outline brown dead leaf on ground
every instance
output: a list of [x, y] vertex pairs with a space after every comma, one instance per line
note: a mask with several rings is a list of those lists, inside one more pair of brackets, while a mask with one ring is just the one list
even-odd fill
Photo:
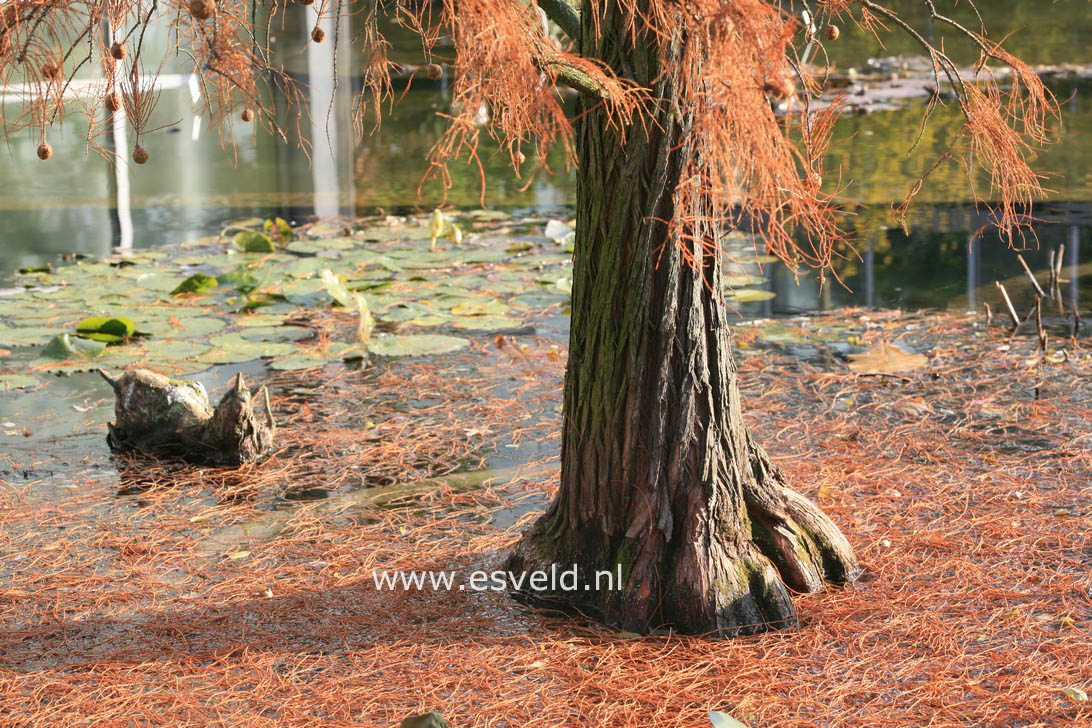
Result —
[[849, 356], [849, 369], [860, 374], [882, 374], [904, 372], [924, 367], [927, 362], [926, 356], [920, 354], [908, 353], [896, 346], [889, 344], [884, 340], [867, 351]]

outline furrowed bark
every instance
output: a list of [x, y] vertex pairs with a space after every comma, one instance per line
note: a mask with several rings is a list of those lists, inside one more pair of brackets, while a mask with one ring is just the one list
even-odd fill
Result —
[[[834, 524], [812, 503], [786, 486], [783, 474], [752, 440], [742, 419], [740, 395], [731, 353], [716, 243], [723, 232], [714, 210], [687, 210], [688, 216], [704, 221], [683, 240], [673, 238], [668, 225], [676, 210], [682, 161], [701, 153], [700, 142], [689, 135], [673, 101], [677, 86], [672, 64], [661, 74], [659, 47], [631, 47], [624, 33], [624, 19], [616, 3], [606, 4], [598, 38], [589, 26], [590, 10], [585, 6], [581, 51], [652, 90], [663, 101], [653, 119], [619, 132], [587, 101], [577, 129], [580, 163], [570, 351], [565, 388], [561, 485], [556, 501], [516, 547], [505, 568], [514, 572], [577, 567], [584, 580], [571, 591], [524, 592], [525, 596], [562, 602], [630, 631], [645, 633], [664, 626], [688, 633], [729, 636], [791, 625], [796, 620], [790, 590], [809, 592], [852, 579], [857, 568], [851, 547]], [[594, 572], [621, 572], [621, 589], [594, 583]]]

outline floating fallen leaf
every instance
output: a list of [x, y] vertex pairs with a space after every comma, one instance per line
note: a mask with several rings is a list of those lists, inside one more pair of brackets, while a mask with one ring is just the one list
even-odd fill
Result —
[[359, 317], [357, 331], [359, 339], [361, 343], [366, 343], [371, 336], [374, 329], [375, 323], [374, 319], [370, 312], [366, 298], [359, 294], [354, 294], [353, 298], [357, 308]]
[[1085, 691], [1076, 687], [1069, 686], [1063, 689], [1063, 693], [1071, 702], [1088, 702], [1088, 697]]
[[544, 236], [561, 245], [563, 241], [573, 230], [573, 228], [560, 220], [552, 219], [547, 222], [544, 231]]
[[240, 551], [227, 554], [227, 558], [231, 560], [240, 560], [247, 557], [252, 553], [249, 551]]
[[320, 273], [323, 286], [329, 295], [341, 306], [347, 308], [352, 308], [354, 303], [351, 295], [337, 275], [329, 268], [323, 268]]
[[406, 717], [400, 723], [400, 728], [449, 728], [449, 723], [439, 713], [433, 712], [425, 714]]
[[927, 362], [926, 357], [920, 354], [908, 353], [895, 346], [882, 341], [867, 351], [859, 354], [853, 354], [849, 356], [849, 367], [852, 371], [862, 374], [880, 374], [902, 372], [924, 367]]
[[714, 710], [708, 710], [708, 716], [713, 728], [748, 728], [747, 724], [742, 723], [726, 713]]
[[463, 232], [459, 226], [453, 224], [447, 229], [446, 234], [447, 237], [452, 244], [457, 246], [462, 244], [463, 238]]
[[445, 221], [443, 213], [440, 209], [435, 209], [431, 215], [428, 229], [430, 237], [430, 250], [435, 250], [436, 241], [443, 233]]

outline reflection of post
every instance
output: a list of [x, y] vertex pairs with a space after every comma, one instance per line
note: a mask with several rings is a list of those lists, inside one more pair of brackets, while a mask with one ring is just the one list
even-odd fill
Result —
[[865, 255], [864, 265], [865, 269], [865, 288], [866, 306], [871, 308], [875, 306], [874, 278], [874, 241], [870, 239], [868, 245]]
[[1077, 309], [1079, 293], [1079, 253], [1080, 229], [1078, 225], [1071, 225], [1069, 228], [1069, 240], [1067, 246], [1067, 250], [1069, 258], [1070, 272], [1070, 279], [1069, 283], [1070, 295], [1070, 303], [1074, 310]]
[[[114, 203], [113, 208], [116, 237], [115, 242], [117, 247], [122, 250], [131, 250], [133, 246], [133, 229], [130, 200], [129, 172], [125, 154], [128, 148], [125, 108], [120, 108], [110, 115], [110, 124], [107, 136], [107, 149], [112, 155], [114, 179]], [[104, 31], [108, 47], [113, 41], [113, 30], [106, 20]]]
[[976, 290], [978, 286], [978, 257], [975, 243], [977, 242], [976, 237], [972, 235], [968, 237], [966, 248], [967, 252], [967, 311], [974, 311], [977, 305], [976, 300]]
[[318, 217], [353, 215], [355, 198], [352, 173], [353, 141], [351, 114], [352, 85], [350, 75], [352, 40], [350, 29], [351, 14], [341, 14], [341, 2], [334, 2], [331, 11], [319, 17], [316, 3], [306, 6], [307, 28], [320, 27], [328, 40], [322, 43], [309, 43], [307, 47], [312, 154], [311, 159], [314, 211]]

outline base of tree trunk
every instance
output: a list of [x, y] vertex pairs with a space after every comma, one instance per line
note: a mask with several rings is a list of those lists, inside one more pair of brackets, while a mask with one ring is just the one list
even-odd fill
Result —
[[[504, 568], [514, 575], [528, 574], [517, 596], [533, 603], [582, 613], [624, 630], [645, 634], [654, 630], [669, 628], [681, 633], [725, 637], [752, 634], [796, 625], [792, 592], [809, 593], [821, 590], [826, 583], [845, 584], [860, 574], [852, 549], [842, 533], [814, 503], [784, 485], [784, 476], [760, 447], [749, 442], [751, 469], [743, 488], [747, 525], [714, 529], [707, 509], [675, 531], [675, 537], [656, 548], [657, 539], [644, 534], [611, 538], [594, 523], [573, 529], [557, 503], [532, 527], [509, 557]], [[574, 584], [532, 589], [529, 576], [536, 571], [558, 574], [575, 566], [580, 579]]]

